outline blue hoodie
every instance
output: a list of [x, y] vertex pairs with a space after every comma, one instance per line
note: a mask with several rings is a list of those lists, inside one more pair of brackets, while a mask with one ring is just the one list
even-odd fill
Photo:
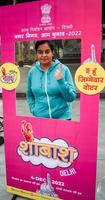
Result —
[[62, 119], [64, 120], [71, 119], [71, 107], [70, 102], [72, 102], [76, 97], [76, 93], [70, 71], [67, 66], [66, 66], [62, 64], [62, 68], [63, 78], [57, 81], [54, 75], [57, 69], [59, 69], [61, 63], [56, 59], [54, 63], [50, 66], [46, 72], [42, 69], [39, 62], [36, 62], [35, 64], [30, 70], [28, 74], [27, 86], [27, 90], [26, 95], [30, 110], [30, 111], [33, 115], [37, 117], [48, 118]]

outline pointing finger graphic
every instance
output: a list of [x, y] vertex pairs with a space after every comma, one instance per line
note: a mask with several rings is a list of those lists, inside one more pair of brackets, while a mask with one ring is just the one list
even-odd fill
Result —
[[94, 63], [98, 62], [96, 60], [96, 56], [95, 45], [93, 44], [91, 44], [91, 56], [84, 61], [84, 63], [96, 62]]
[[91, 60], [92, 62], [96, 62], [95, 47], [93, 43], [91, 46]]

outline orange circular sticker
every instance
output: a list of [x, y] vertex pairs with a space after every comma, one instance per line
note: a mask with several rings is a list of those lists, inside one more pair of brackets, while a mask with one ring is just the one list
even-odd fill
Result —
[[75, 82], [77, 87], [81, 92], [85, 94], [90, 95], [96, 94], [103, 90], [105, 86], [105, 72], [103, 68], [97, 63], [85, 63], [79, 67], [76, 72], [75, 77]]
[[18, 85], [20, 81], [20, 72], [17, 66], [12, 63], [7, 63], [3, 64], [0, 68], [0, 87], [4, 88], [2, 89], [10, 90], [15, 89]]

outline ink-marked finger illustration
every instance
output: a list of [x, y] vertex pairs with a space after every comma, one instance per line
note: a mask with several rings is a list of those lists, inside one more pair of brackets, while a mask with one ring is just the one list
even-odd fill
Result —
[[47, 175], [46, 182], [42, 183], [40, 186], [40, 190], [37, 191], [37, 193], [39, 193], [43, 195], [45, 195], [48, 196], [46, 195], [53, 197], [58, 197], [58, 196], [54, 191], [54, 187], [52, 185], [52, 181], [49, 173], [47, 173]]
[[94, 63], [98, 62], [96, 60], [96, 54], [95, 45], [93, 44], [91, 44], [91, 54], [90, 58], [88, 58], [83, 62], [86, 63], [91, 63], [96, 62]]

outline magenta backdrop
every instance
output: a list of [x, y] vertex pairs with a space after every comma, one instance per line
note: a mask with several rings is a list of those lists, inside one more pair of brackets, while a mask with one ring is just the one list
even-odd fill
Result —
[[[94, 95], [90, 96], [81, 94], [80, 99], [80, 121], [70, 121], [72, 122], [49, 119], [41, 119], [25, 116], [16, 116], [16, 90], [9, 91], [3, 90], [3, 112], [4, 120], [5, 142], [6, 169], [7, 185], [8, 186], [33, 192], [37, 192], [40, 190], [41, 186], [48, 174], [50, 174], [51, 181], [54, 188], [54, 194], [57, 194], [59, 198], [66, 200], [95, 200], [96, 175], [97, 145], [98, 131], [98, 119], [99, 99], [99, 95]], [[0, 29], [1, 35], [2, 63], [9, 62], [15, 62], [14, 58], [15, 52], [14, 45], [16, 41], [20, 41], [46, 39], [75, 39], [80, 38], [82, 45], [82, 56], [81, 60], [82, 62], [91, 56], [90, 50], [91, 44], [95, 45], [97, 62], [100, 62], [101, 15], [101, 0], [67, 0], [63, 1], [59, 0], [43, 0], [41, 1], [2, 7], [0, 9]], [[49, 140], [49, 144], [55, 143], [67, 147], [75, 147], [77, 151], [75, 158], [72, 164], [68, 163], [64, 163], [60, 160], [57, 161], [53, 159], [40, 157], [37, 165], [32, 163], [32, 159], [26, 160], [30, 158], [24, 158], [19, 153], [19, 143], [24, 140], [21, 131], [21, 120], [25, 120], [32, 123], [34, 137], [40, 141], [45, 141], [45, 143]], [[46, 4], [52, 7], [42, 8], [40, 7]], [[51, 160], [52, 166], [49, 165]]]

